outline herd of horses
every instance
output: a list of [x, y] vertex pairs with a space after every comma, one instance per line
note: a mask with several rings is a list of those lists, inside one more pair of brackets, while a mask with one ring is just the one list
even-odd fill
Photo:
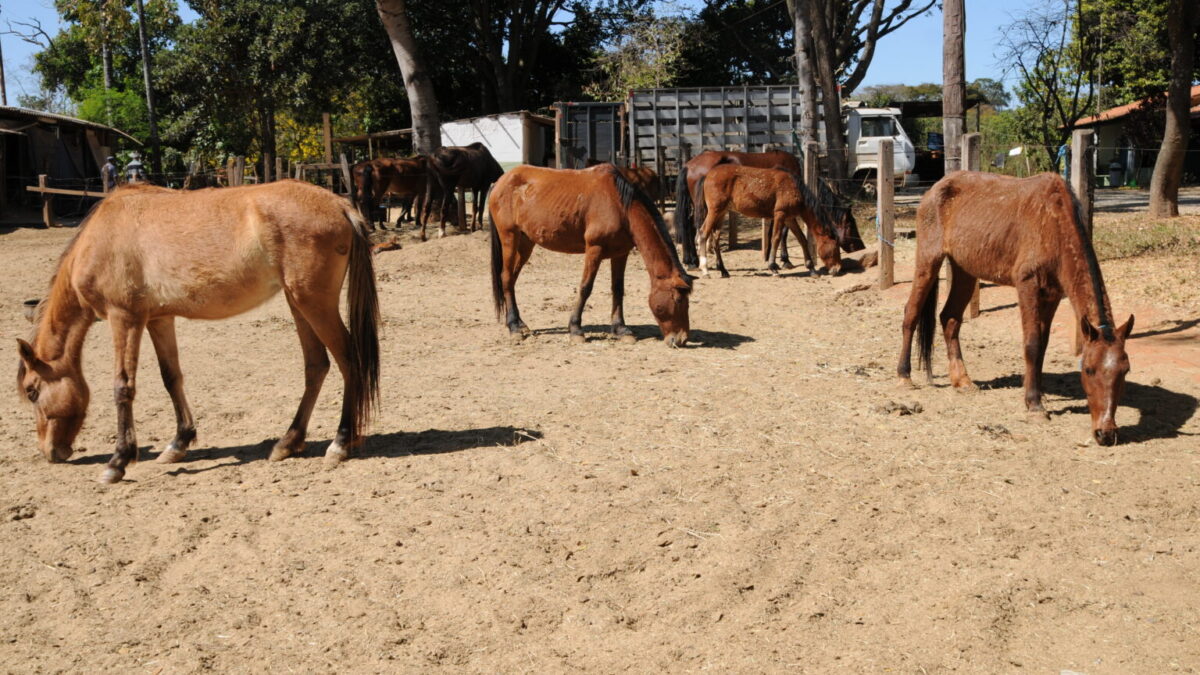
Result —
[[[716, 225], [728, 210], [770, 220], [763, 262], [773, 272], [788, 228], [809, 252], [799, 221], [806, 223], [822, 264], [834, 275], [841, 269], [840, 252], [864, 248], [852, 211], [822, 180], [807, 188], [795, 157], [783, 152], [751, 153], [703, 152], [681, 168], [676, 193], [674, 242], [656, 202], [662, 192], [652, 171], [602, 164], [575, 171], [520, 166], [505, 173], [483, 145], [443, 148], [423, 158], [371, 160], [354, 166], [353, 203], [317, 186], [291, 180], [255, 186], [177, 191], [142, 184], [120, 187], [93, 209], [61, 256], [44, 300], [37, 305], [31, 340], [19, 340], [18, 387], [35, 411], [39, 449], [50, 462], [67, 461], [86, 416], [90, 393], [80, 363], [85, 337], [96, 319], [108, 320], [114, 345], [114, 399], [117, 409], [117, 447], [100, 480], [118, 483], [137, 454], [133, 409], [140, 340], [148, 331], [178, 420], [175, 437], [158, 456], [158, 462], [181, 462], [197, 437], [179, 366], [174, 319], [222, 319], [253, 309], [282, 290], [292, 314], [304, 357], [305, 383], [297, 412], [268, 457], [276, 461], [302, 452], [313, 407], [333, 357], [344, 379], [342, 413], [325, 461], [336, 465], [360, 442], [378, 398], [380, 362], [378, 304], [369, 236], [375, 207], [387, 195], [411, 198], [422, 237], [430, 211], [444, 219], [456, 189], [476, 191], [475, 205], [488, 204], [493, 301], [497, 317], [518, 340], [530, 334], [518, 311], [514, 284], [535, 247], [584, 256], [583, 274], [567, 328], [572, 341], [583, 341], [582, 314], [602, 260], [612, 267], [612, 333], [620, 341], [635, 341], [622, 313], [626, 259], [636, 247], [650, 278], [649, 306], [667, 346], [684, 347], [689, 339], [689, 299], [695, 280], [686, 269], [698, 267], [704, 275], [711, 254], [723, 276], [728, 276], [715, 241]], [[911, 386], [911, 338], [917, 334], [920, 361], [930, 378], [939, 267], [948, 259], [954, 279], [940, 318], [953, 388], [972, 390], [957, 337], [976, 279], [1016, 286], [1024, 336], [1026, 407], [1042, 416], [1041, 370], [1053, 315], [1064, 296], [1072, 301], [1084, 338], [1080, 372], [1098, 444], [1117, 443], [1116, 413], [1129, 363], [1125, 348], [1134, 317], [1116, 328], [1098, 263], [1073, 193], [1056, 173], [1020, 179], [973, 172], [956, 172], [939, 181], [922, 199], [917, 214], [917, 250], [913, 283], [902, 321], [902, 345], [897, 372], [901, 384]], [[348, 325], [338, 313], [342, 285], [348, 285]], [[482, 227], [481, 207], [471, 219]]]

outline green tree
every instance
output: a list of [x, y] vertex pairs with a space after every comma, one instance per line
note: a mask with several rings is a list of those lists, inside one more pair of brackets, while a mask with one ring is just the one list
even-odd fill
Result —
[[1091, 33], [1079, 3], [1074, 0], [1065, 0], [1056, 6], [1034, 8], [1018, 18], [1006, 30], [1000, 46], [1000, 58], [1011, 65], [1022, 78], [1016, 88], [1016, 96], [1021, 105], [1016, 114], [1022, 142], [1039, 146], [1052, 165], [1059, 149], [1069, 137], [1073, 123], [1092, 109], [1094, 92], [1092, 85], [1094, 74], [1089, 65], [1095, 62], [1095, 35]]

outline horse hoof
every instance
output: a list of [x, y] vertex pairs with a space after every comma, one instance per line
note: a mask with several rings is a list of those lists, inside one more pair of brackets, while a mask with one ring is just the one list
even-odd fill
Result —
[[300, 454], [302, 447], [296, 448], [281, 444], [278, 444], [273, 447], [268, 459], [269, 461], [276, 462], [281, 461], [295, 455]]
[[618, 342], [625, 344], [635, 344], [637, 340], [636, 336], [631, 333], [624, 333], [617, 336]]
[[521, 344], [527, 337], [526, 333], [519, 331], [514, 331], [509, 333], [508, 337], [510, 341], [514, 344]]
[[182, 462], [186, 457], [186, 450], [182, 450], [169, 447], [159, 454], [156, 459], [156, 462], [164, 464], [170, 464]]
[[125, 473], [124, 470], [110, 467], [103, 472], [98, 480], [98, 482], [105, 484], [115, 484], [121, 482]]
[[782, 260], [782, 267], [789, 270], [794, 269], [795, 265], [789, 260]]
[[957, 383], [953, 385], [955, 391], [962, 393], [973, 393], [979, 390], [978, 386], [969, 380], [964, 383]]
[[587, 340], [585, 335], [581, 333], [571, 333], [569, 339], [572, 344], [585, 344]]
[[326, 452], [324, 458], [324, 464], [327, 469], [331, 469], [336, 467], [347, 459], [349, 455], [349, 451], [335, 440], [329, 447]]
[[1050, 414], [1044, 409], [1036, 409], [1032, 410], [1027, 410], [1027, 416], [1030, 422], [1038, 422], [1038, 423], [1050, 420]]
[[419, 239], [422, 243], [423, 242], [427, 241], [427, 238], [425, 234], [421, 234]]
[[731, 277], [730, 273], [726, 271], [722, 271], [720, 274], [721, 278], [729, 278]]
[[897, 385], [901, 388], [906, 389], [917, 389], [918, 387], [912, 382], [911, 378], [907, 377], [899, 377], [897, 381]]

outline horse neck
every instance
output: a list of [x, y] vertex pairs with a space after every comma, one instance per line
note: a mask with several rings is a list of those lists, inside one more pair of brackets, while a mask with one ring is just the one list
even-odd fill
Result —
[[[1097, 264], [1095, 281], [1090, 273], [1087, 256], [1091, 250], [1090, 243], [1079, 241], [1079, 236], [1070, 222], [1064, 228], [1063, 236], [1073, 245], [1060, 246], [1059, 265], [1060, 282], [1076, 311], [1087, 317], [1094, 327], [1113, 321], [1112, 311], [1105, 285]], [[1098, 287], [1100, 298], [1096, 299]]]
[[632, 237], [643, 258], [647, 271], [653, 280], [662, 280], [673, 278], [678, 272], [675, 262], [673, 248], [663, 237], [652, 217], [643, 205], [635, 201], [629, 208], [627, 217]]
[[70, 282], [70, 258], [64, 260], [57, 271], [38, 323], [34, 343], [35, 351], [41, 359], [47, 362], [61, 362], [70, 369], [79, 367], [84, 340], [94, 321], [94, 314], [80, 303], [78, 295]]

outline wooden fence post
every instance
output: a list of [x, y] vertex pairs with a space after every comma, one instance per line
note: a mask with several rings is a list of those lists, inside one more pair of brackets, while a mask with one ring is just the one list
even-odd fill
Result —
[[[1092, 220], [1094, 189], [1092, 170], [1094, 151], [1091, 129], [1073, 131], [1070, 159], [1070, 175], [1071, 187], [1080, 205], [1081, 216], [1089, 241], [1092, 235]], [[1074, 307], [1076, 320], [1073, 332], [1074, 336], [1073, 348], [1076, 355], [1081, 354], [1083, 346], [1083, 337], [1079, 319], [1087, 315], [1088, 308]]]
[[235, 160], [234, 169], [234, 180], [230, 184], [239, 186], [243, 185], [244, 180], [245, 160], [245, 156], [237, 156]]
[[276, 156], [274, 162], [275, 160], [275, 180], [281, 180], [285, 178], [283, 159], [281, 156]]
[[890, 288], [894, 284], [894, 142], [889, 137], [879, 140], [877, 182], [877, 237], [879, 241], [879, 286], [881, 291]]
[[[818, 161], [819, 145], [816, 141], [810, 141], [805, 144], [803, 162], [804, 180], [806, 185], [813, 194], [820, 194], [819, 189]], [[807, 228], [808, 240], [809, 258], [814, 261], [818, 260], [816, 252], [815, 240], [811, 228]]]
[[[962, 146], [961, 159], [964, 169], [970, 171], [979, 171], [981, 167], [981, 133], [969, 133], [962, 136]], [[977, 318], [980, 314], [980, 282], [976, 280], [973, 294], [964, 318], [969, 319]]]
[[[44, 223], [47, 228], [58, 227], [53, 210], [52, 195], [46, 192], [42, 192], [42, 214]], [[38, 179], [38, 186], [44, 190], [47, 186], [47, 174], [39, 174]]]
[[339, 156], [341, 170], [343, 179], [347, 194], [351, 194], [353, 187], [351, 179], [351, 175], [348, 161], [345, 153], [340, 153]]

